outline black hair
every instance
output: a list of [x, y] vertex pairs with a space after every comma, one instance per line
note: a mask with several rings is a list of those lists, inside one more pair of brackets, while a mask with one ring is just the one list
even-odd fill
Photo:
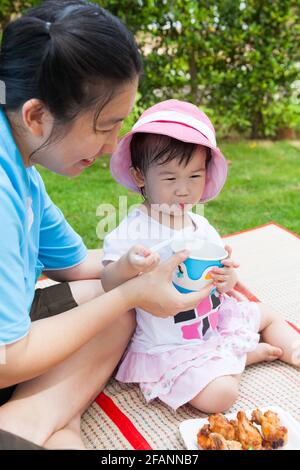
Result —
[[95, 107], [94, 128], [102, 108], [117, 92], [120, 86], [140, 76], [142, 69], [141, 57], [134, 39], [132, 35], [120, 20], [96, 4], [82, 0], [47, 0], [40, 5], [29, 10], [20, 18], [9, 23], [3, 33], [0, 55], [0, 79], [5, 83], [6, 103], [0, 107], [7, 111], [18, 111], [26, 101], [32, 98], [40, 99], [51, 113], [55, 124], [66, 126], [71, 125], [75, 117], [85, 110]]
[[[162, 165], [176, 159], [179, 163], [181, 165], [187, 166], [193, 155], [198, 145], [193, 143], [185, 142], [176, 139], [165, 135], [159, 134], [137, 132], [132, 137], [130, 144], [131, 163], [133, 168], [141, 171], [143, 175], [146, 175], [147, 171], [151, 164], [156, 163]], [[209, 163], [212, 157], [210, 148], [206, 147], [206, 155], [205, 168], [207, 169]], [[143, 189], [141, 187], [141, 194], [145, 197]]]

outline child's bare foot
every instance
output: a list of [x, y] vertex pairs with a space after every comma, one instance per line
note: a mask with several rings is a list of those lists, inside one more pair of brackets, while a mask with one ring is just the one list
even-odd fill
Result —
[[249, 365], [265, 361], [273, 361], [279, 359], [280, 357], [283, 353], [282, 349], [279, 348], [271, 345], [267, 343], [259, 343], [255, 351], [251, 352], [247, 354], [247, 358], [246, 365]]

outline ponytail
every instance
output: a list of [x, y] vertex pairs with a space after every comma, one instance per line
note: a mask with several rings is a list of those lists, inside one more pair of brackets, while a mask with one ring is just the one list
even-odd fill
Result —
[[113, 95], [119, 86], [136, 78], [141, 73], [142, 67], [141, 57], [133, 37], [121, 21], [107, 11], [95, 4], [81, 0], [75, 1], [47, 0], [40, 6], [33, 8], [20, 18], [8, 24], [3, 33], [0, 55], [0, 80], [6, 84], [6, 104], [0, 106], [9, 111], [19, 110], [26, 101], [35, 98], [40, 99], [59, 123], [69, 123], [81, 112], [98, 104], [98, 112]]

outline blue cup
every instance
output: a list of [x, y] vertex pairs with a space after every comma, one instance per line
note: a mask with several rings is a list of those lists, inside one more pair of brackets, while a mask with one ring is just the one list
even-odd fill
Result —
[[[174, 240], [171, 245], [173, 252], [176, 253], [184, 249], [188, 250], [190, 254], [188, 258], [178, 266], [173, 275], [173, 283], [179, 292], [186, 293], [202, 290], [201, 289], [211, 282], [210, 270], [214, 267], [224, 267], [221, 261], [229, 256], [228, 254], [222, 246], [197, 238], [192, 241]], [[212, 294], [217, 290], [215, 289], [210, 293]]]

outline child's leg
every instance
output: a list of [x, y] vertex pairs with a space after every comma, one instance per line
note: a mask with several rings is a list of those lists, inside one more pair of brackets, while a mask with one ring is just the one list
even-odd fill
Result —
[[239, 382], [241, 375], [232, 376], [232, 375], [219, 377], [210, 383], [195, 397], [189, 403], [196, 408], [205, 413], [220, 413], [225, 411], [230, 408], [237, 399], [238, 395]]
[[275, 311], [268, 305], [260, 302], [258, 305], [261, 311], [261, 322], [259, 331], [261, 334], [262, 343], [259, 344], [257, 350], [247, 355], [247, 365], [266, 360], [273, 360], [278, 358], [287, 363], [299, 367], [300, 365], [300, 335]]

